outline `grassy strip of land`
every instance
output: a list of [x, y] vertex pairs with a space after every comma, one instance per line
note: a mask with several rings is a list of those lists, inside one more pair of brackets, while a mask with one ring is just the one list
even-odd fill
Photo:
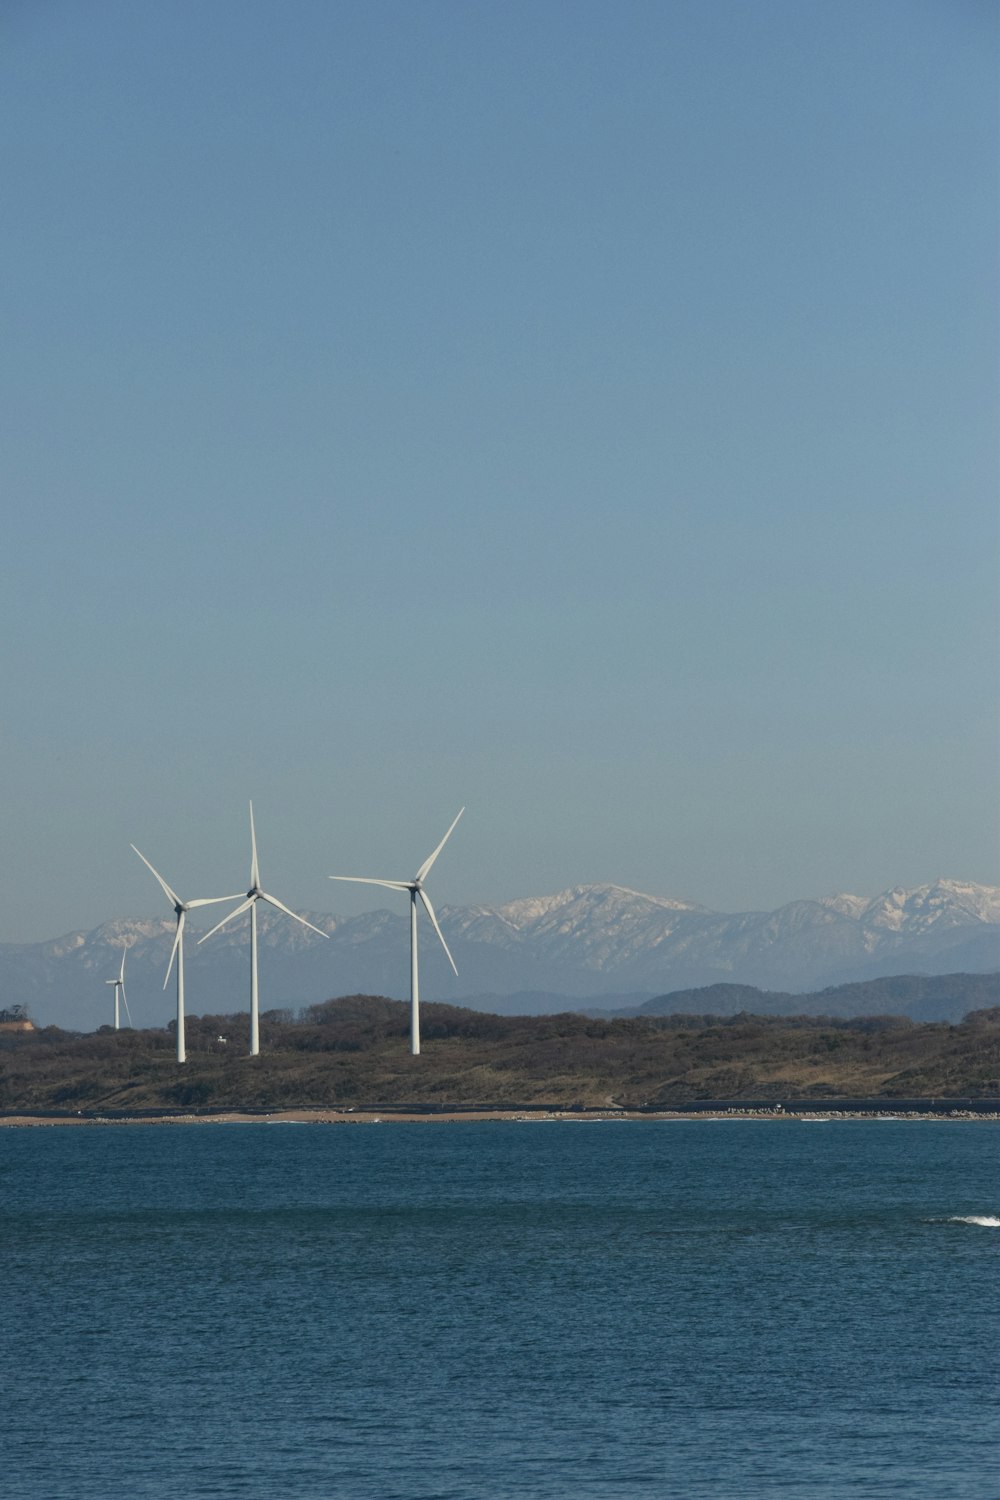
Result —
[[408, 1053], [408, 1006], [382, 998], [356, 996], [310, 1007], [299, 1015], [274, 1011], [262, 1017], [260, 1057], [247, 1057], [248, 1027], [245, 1015], [189, 1017], [187, 1064], [177, 1065], [171, 1031], [108, 1031], [80, 1035], [52, 1029], [0, 1037], [0, 1111], [62, 1114], [143, 1111], [401, 1110], [636, 1109], [668, 1110], [700, 1101], [800, 1101], [817, 1106], [840, 1098], [990, 1098], [1000, 1096], [1000, 1007], [973, 1013], [957, 1025], [881, 1017], [854, 1019], [680, 1016], [602, 1021], [573, 1014], [537, 1017], [499, 1017], [431, 1003], [423, 1008], [423, 1052], [415, 1058]]

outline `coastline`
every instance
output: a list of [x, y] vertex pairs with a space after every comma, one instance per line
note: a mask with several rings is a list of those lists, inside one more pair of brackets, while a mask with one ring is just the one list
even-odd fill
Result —
[[958, 1108], [897, 1109], [798, 1109], [791, 1105], [774, 1109], [722, 1107], [718, 1109], [643, 1111], [612, 1110], [602, 1111], [488, 1109], [471, 1111], [458, 1109], [430, 1113], [387, 1110], [288, 1109], [253, 1113], [236, 1110], [205, 1114], [184, 1112], [149, 1115], [56, 1115], [16, 1113], [0, 1114], [0, 1128], [99, 1127], [149, 1125], [277, 1124], [316, 1125], [413, 1124], [492, 1122], [561, 1123], [736, 1121], [758, 1120], [831, 1123], [852, 1120], [967, 1122], [1000, 1123], [1000, 1111], [980, 1111]]

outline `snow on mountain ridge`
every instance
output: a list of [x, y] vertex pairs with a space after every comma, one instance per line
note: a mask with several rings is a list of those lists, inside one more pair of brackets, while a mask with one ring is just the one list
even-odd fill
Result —
[[939, 878], [932, 883], [912, 889], [897, 887], [873, 899], [861, 914], [864, 925], [898, 931], [905, 926], [926, 929], [936, 925], [959, 925], [966, 922], [1000, 923], [1000, 888]]
[[[1000, 971], [1000, 888], [942, 879], [914, 889], [896, 888], [872, 899], [845, 894], [791, 902], [776, 910], [722, 914], [683, 900], [653, 897], [616, 885], [578, 885], [547, 897], [524, 898], [493, 909], [486, 905], [441, 907], [438, 914], [461, 975], [456, 981], [423, 922], [420, 933], [425, 998], [458, 1001], [464, 995], [542, 991], [580, 999], [612, 989], [653, 994], [732, 981], [790, 993], [891, 974]], [[110, 921], [89, 933], [74, 932], [41, 944], [9, 944], [0, 946], [0, 995], [32, 1004], [37, 1020], [77, 1026], [107, 1019], [103, 980], [118, 970], [122, 945], [128, 946], [129, 995], [139, 1024], [162, 1023], [170, 1005], [161, 988], [175, 928], [171, 915]], [[352, 992], [381, 993], [404, 999], [408, 986], [408, 921], [406, 913], [386, 906], [354, 917], [302, 912], [328, 939], [308, 931], [278, 912], [260, 912], [262, 985], [267, 1003], [297, 1006]], [[239, 1010], [246, 1001], [248, 918], [243, 915], [203, 945], [188, 944], [189, 1006], [193, 1012]]]
[[527, 927], [573, 908], [588, 906], [592, 909], [602, 905], [623, 907], [641, 901], [647, 908], [654, 907], [669, 911], [692, 911], [706, 913], [708, 909], [691, 902], [649, 895], [630, 888], [605, 883], [572, 886], [550, 896], [520, 898], [494, 909], [495, 913], [517, 928]]
[[[567, 932], [582, 919], [613, 931], [649, 923], [666, 935], [684, 918], [697, 917], [712, 923], [735, 923], [773, 932], [784, 926], [808, 924], [822, 912], [885, 931], [915, 925], [923, 929], [936, 924], [1000, 924], [1000, 888], [943, 878], [916, 888], [895, 887], [872, 898], [845, 893], [792, 901], [771, 911], [720, 912], [691, 901], [651, 895], [612, 883], [576, 885], [547, 896], [519, 898], [496, 907], [444, 905], [439, 914], [451, 929], [470, 932], [481, 922], [499, 923], [514, 936], [536, 931]], [[89, 932], [75, 930], [37, 945], [7, 944], [11, 948], [42, 946], [53, 956], [77, 950], [96, 939], [110, 946], [174, 937], [174, 919], [164, 918], [113, 918]], [[398, 918], [398, 914], [385, 907], [351, 918], [303, 909], [298, 913], [329, 935], [357, 928], [360, 937], [367, 928]], [[260, 934], [276, 937], [284, 933], [312, 946], [319, 939], [266, 907], [258, 915]], [[242, 941], [250, 920], [245, 913], [221, 931], [213, 941]], [[190, 920], [189, 931], [196, 929], [198, 920]]]
[[870, 904], [871, 898], [862, 897], [847, 893], [838, 893], [834, 895], [817, 898], [819, 905], [826, 907], [852, 919], [857, 919]]

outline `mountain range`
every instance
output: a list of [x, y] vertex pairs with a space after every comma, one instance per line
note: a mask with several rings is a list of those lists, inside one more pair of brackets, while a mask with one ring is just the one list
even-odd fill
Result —
[[[914, 889], [895, 888], [872, 898], [844, 894], [795, 901], [775, 910], [725, 914], [682, 900], [650, 896], [615, 885], [580, 885], [551, 896], [519, 899], [501, 906], [442, 907], [437, 914], [460, 971], [455, 979], [436, 943], [424, 941], [421, 948], [421, 996], [509, 1014], [564, 1010], [633, 1008], [653, 996], [719, 984], [738, 984], [791, 994], [898, 974], [989, 973], [1000, 969], [1000, 888], [941, 878]], [[173, 1012], [173, 981], [167, 993], [161, 988], [175, 928], [171, 916], [160, 919], [119, 919], [37, 944], [0, 944], [0, 1006], [25, 1003], [37, 1024], [89, 1031], [110, 1020], [111, 992], [103, 983], [118, 973], [122, 945], [128, 946], [126, 989], [135, 1025], [163, 1025]], [[342, 994], [369, 993], [404, 999], [408, 993], [408, 919], [404, 912], [382, 910], [351, 918], [303, 911], [328, 941], [265, 908], [259, 916], [261, 1008], [296, 1008]], [[242, 917], [202, 946], [188, 942], [187, 1002], [190, 1013], [226, 1013], [248, 1005], [248, 920]]]

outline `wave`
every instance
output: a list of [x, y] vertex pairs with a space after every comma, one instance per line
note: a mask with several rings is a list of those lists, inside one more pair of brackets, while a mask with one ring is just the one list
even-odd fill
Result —
[[1000, 1228], [1000, 1217], [985, 1215], [968, 1215], [964, 1216], [948, 1216], [943, 1222], [958, 1223], [989, 1228]]

